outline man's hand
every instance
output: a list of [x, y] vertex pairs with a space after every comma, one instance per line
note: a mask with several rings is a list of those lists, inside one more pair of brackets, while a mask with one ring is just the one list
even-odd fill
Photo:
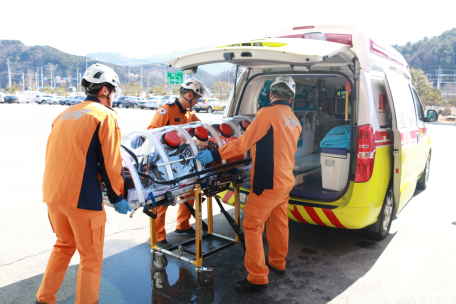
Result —
[[202, 147], [207, 147], [208, 145], [208, 143], [206, 142], [201, 141], [195, 138], [193, 140], [196, 145]]
[[121, 199], [123, 200], [113, 205], [115, 210], [120, 213], [123, 214], [127, 214], [129, 210], [131, 213], [132, 209], [128, 204], [128, 203], [125, 199]]
[[205, 165], [213, 161], [215, 159], [213, 159], [211, 151], [207, 150], [204, 150], [199, 152], [197, 157], [195, 158], [199, 161], [204, 165]]

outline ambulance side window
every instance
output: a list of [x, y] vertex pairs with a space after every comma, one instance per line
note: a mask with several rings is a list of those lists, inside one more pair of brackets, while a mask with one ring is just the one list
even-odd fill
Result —
[[419, 120], [424, 121], [424, 114], [422, 107], [421, 102], [417, 93], [415, 89], [412, 86], [411, 90], [412, 90], [415, 103], [415, 105]]

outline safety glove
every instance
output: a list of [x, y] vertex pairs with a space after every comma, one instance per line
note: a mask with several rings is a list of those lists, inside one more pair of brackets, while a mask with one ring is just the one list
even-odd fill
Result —
[[116, 211], [122, 214], [127, 214], [129, 210], [131, 213], [132, 209], [128, 204], [128, 202], [124, 199], [123, 198], [120, 202], [116, 203], [113, 205], [115, 210]]
[[211, 151], [207, 150], [202, 151], [198, 152], [198, 156], [195, 158], [199, 161], [204, 165], [205, 165], [213, 161], [215, 159], [213, 159]]

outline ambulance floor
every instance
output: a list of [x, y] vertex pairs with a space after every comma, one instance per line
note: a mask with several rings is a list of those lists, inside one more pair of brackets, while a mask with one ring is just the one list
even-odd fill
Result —
[[333, 190], [325, 189], [322, 186], [322, 180], [321, 175], [320, 177], [309, 180], [295, 186], [289, 195], [292, 197], [301, 197], [319, 199], [330, 199], [335, 198], [338, 192]]

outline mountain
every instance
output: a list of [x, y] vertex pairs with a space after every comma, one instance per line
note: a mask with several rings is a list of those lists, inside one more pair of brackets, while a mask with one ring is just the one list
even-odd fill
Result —
[[[197, 52], [213, 48], [216, 46], [210, 45], [212, 46], [198, 47], [185, 50], [176, 50], [166, 54], [161, 54], [149, 56], [143, 59], [126, 57], [118, 53], [101, 52], [95, 53], [91, 53], [87, 54], [87, 57], [105, 62], [126, 66], [137, 66], [142, 64], [153, 63], [163, 63], [169, 60], [183, 55]], [[221, 63], [219, 64], [214, 64], [203, 66], [202, 65], [201, 69], [211, 74], [216, 75], [222, 72], [232, 68], [233, 65], [228, 63]]]
[[439, 68], [439, 66], [444, 69], [456, 70], [456, 28], [444, 32], [439, 36], [430, 38], [426, 37], [419, 41], [414, 43], [408, 42], [403, 46], [394, 45], [392, 46], [403, 55], [411, 67], [419, 68], [428, 73], [435, 73], [435, 70]]
[[[8, 84], [8, 68], [7, 61], [9, 60], [12, 78], [12, 84], [18, 86], [22, 86], [22, 75], [24, 75], [25, 89], [34, 89], [38, 79], [38, 84], [51, 85], [51, 72], [54, 83], [57, 75], [66, 86], [76, 86], [77, 79], [76, 72], [82, 75], [86, 68], [86, 59], [88, 65], [95, 63], [90, 57], [72, 55], [61, 51], [50, 46], [28, 46], [17, 40], [0, 40], [0, 88], [5, 88]], [[175, 51], [168, 54], [164, 54], [147, 57], [148, 62], [143, 62], [142, 76], [143, 84], [146, 88], [162, 84], [164, 80], [165, 72], [174, 72], [173, 68], [166, 67], [163, 61], [186, 53], [199, 51], [207, 48], [196, 48], [184, 51]], [[141, 83], [141, 67], [135, 64], [137, 59], [125, 57], [120, 54], [98, 53], [90, 54], [94, 58], [98, 58], [98, 62], [107, 64], [113, 68], [119, 76], [121, 83], [134, 82]], [[228, 79], [226, 71], [230, 68], [231, 64], [215, 64], [199, 70], [195, 76], [208, 86], [211, 86], [213, 82]], [[219, 71], [225, 71], [225, 74], [218, 75]], [[157, 63], [149, 63], [155, 61]]]

